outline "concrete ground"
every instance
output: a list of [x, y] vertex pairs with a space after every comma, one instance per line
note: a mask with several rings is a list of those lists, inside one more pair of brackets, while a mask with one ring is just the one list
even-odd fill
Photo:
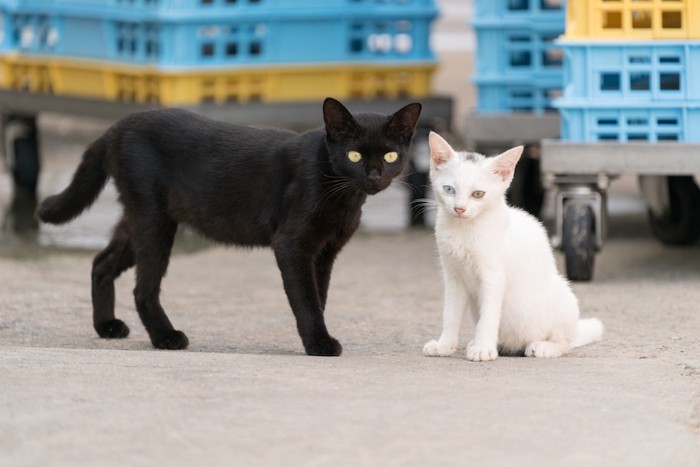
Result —
[[[271, 252], [215, 247], [184, 233], [180, 236], [163, 289], [163, 303], [176, 327], [188, 333], [192, 346], [186, 351], [154, 351], [132, 306], [133, 272], [117, 281], [117, 315], [129, 324], [133, 334], [126, 340], [102, 340], [92, 331], [89, 283], [91, 259], [118, 215], [114, 191], [108, 188], [92, 210], [67, 227], [42, 228], [37, 236], [13, 236], [11, 215], [6, 215], [0, 243], [0, 465], [12, 467], [49, 466], [255, 465], [348, 466], [478, 465], [483, 466], [700, 466], [700, 247], [672, 250], [651, 238], [633, 181], [623, 179], [612, 195], [610, 236], [598, 258], [594, 282], [573, 284], [585, 316], [598, 316], [607, 327], [604, 341], [577, 350], [558, 360], [503, 358], [483, 364], [466, 362], [463, 350], [448, 359], [422, 357], [422, 344], [439, 335], [442, 289], [432, 232], [403, 230], [405, 192], [398, 186], [370, 200], [363, 228], [341, 254], [333, 274], [327, 317], [328, 328], [345, 346], [341, 358], [315, 358], [304, 355]], [[80, 150], [101, 125], [62, 128], [60, 120], [42, 143], [47, 155], [41, 181], [42, 197], [63, 188], [75, 166]], [[0, 200], [7, 206], [10, 195], [9, 176], [0, 178]], [[463, 347], [474, 329], [468, 322], [463, 333]]]
[[[573, 284], [585, 316], [597, 316], [607, 325], [604, 340], [554, 360], [503, 358], [484, 364], [466, 362], [463, 349], [454, 357], [432, 360], [421, 355], [422, 344], [439, 335], [442, 294], [440, 275], [431, 231], [405, 231], [407, 193], [398, 186], [369, 200], [362, 229], [341, 254], [333, 274], [327, 313], [328, 328], [345, 346], [341, 358], [314, 358], [305, 356], [270, 251], [214, 247], [184, 232], [179, 238], [163, 288], [163, 302], [173, 323], [188, 334], [192, 346], [186, 351], [154, 351], [132, 306], [133, 271], [117, 281], [117, 313], [133, 331], [127, 340], [100, 340], [92, 330], [89, 282], [91, 258], [104, 243], [119, 212], [114, 190], [109, 187], [91, 211], [65, 227], [43, 227], [37, 234], [17, 236], [11, 232], [21, 223], [9, 212], [3, 217], [0, 235], [0, 467], [69, 466], [389, 466], [700, 466], [700, 246], [678, 250], [662, 246], [652, 238], [632, 179], [613, 183], [610, 234], [603, 251], [598, 255], [594, 282]], [[461, 29], [471, 11], [465, 0], [440, 0], [447, 13], [437, 26], [444, 32], [435, 46], [442, 60], [435, 81], [437, 91], [455, 95], [458, 116], [474, 101], [467, 79], [470, 36]], [[105, 127], [99, 123], [68, 120], [55, 120], [41, 147], [46, 154], [40, 187], [42, 197], [66, 186], [83, 146]], [[0, 209], [8, 209], [12, 192], [8, 175], [0, 176]], [[469, 322], [463, 330], [463, 347], [474, 331]]]

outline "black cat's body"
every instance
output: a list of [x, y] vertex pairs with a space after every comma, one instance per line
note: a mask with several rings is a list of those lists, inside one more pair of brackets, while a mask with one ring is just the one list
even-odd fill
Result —
[[[70, 185], [65, 191], [42, 202], [37, 214], [44, 222], [63, 223], [73, 219], [94, 202], [110, 175], [114, 180], [124, 207], [124, 216], [117, 226], [111, 243], [94, 259], [92, 277], [93, 323], [101, 337], [127, 337], [129, 328], [114, 316], [114, 280], [125, 270], [136, 264], [135, 304], [155, 348], [184, 349], [189, 343], [184, 333], [174, 330], [159, 302], [160, 284], [166, 271], [177, 225], [182, 222], [219, 243], [249, 246], [272, 246], [306, 352], [312, 355], [339, 355], [343, 347], [328, 334], [323, 317], [333, 261], [359, 225], [362, 206], [367, 195], [383, 190], [403, 169], [421, 105], [410, 104], [391, 116], [363, 114], [353, 117], [339, 102], [328, 98], [324, 103], [325, 128], [302, 133], [276, 129], [258, 129], [217, 122], [182, 110], [166, 109], [134, 114], [117, 123], [88, 147]], [[359, 163], [348, 160], [349, 150], [363, 154]], [[383, 159], [388, 152], [397, 152], [399, 160], [389, 163]]]

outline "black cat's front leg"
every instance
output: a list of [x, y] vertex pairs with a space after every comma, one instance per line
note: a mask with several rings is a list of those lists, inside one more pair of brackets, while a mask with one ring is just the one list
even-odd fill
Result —
[[315, 270], [320, 301], [322, 310], [325, 311], [332, 268], [336, 258], [341, 249], [341, 247], [334, 244], [328, 244], [315, 259]]
[[168, 350], [186, 349], [189, 343], [187, 336], [182, 332], [174, 329], [159, 301], [161, 281], [166, 272], [177, 226], [174, 221], [164, 218], [159, 219], [153, 214], [149, 223], [143, 222], [138, 223], [131, 219], [136, 263], [136, 286], [134, 290], [134, 296], [137, 310], [154, 347]]
[[297, 327], [307, 354], [319, 356], [339, 356], [342, 352], [342, 345], [328, 333], [323, 316], [323, 308], [319, 292], [319, 288], [312, 254], [303, 251], [296, 241], [285, 239], [279, 239], [273, 243], [273, 247], [278, 266], [281, 272], [285, 291], [297, 322]]

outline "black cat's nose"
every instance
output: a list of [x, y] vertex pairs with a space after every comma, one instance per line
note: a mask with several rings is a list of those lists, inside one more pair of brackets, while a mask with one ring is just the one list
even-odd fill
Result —
[[377, 183], [381, 178], [381, 176], [376, 169], [374, 169], [368, 174], [367, 178], [370, 182], [375, 183]]

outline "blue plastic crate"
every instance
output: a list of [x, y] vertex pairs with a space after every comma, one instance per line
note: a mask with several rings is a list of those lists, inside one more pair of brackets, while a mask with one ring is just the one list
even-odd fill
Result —
[[558, 41], [564, 52], [564, 99], [571, 103], [577, 100], [596, 101], [611, 101], [651, 103], [670, 101], [689, 101], [700, 100], [700, 41], [598, 41], [592, 42]]
[[576, 107], [562, 106], [558, 104], [561, 120], [561, 139], [574, 142], [617, 141], [622, 142], [635, 141], [661, 142], [659, 141], [700, 142], [700, 104], [686, 104], [645, 106], [619, 105]]
[[156, 66], [162, 69], [179, 69], [292, 63], [353, 62], [418, 63], [435, 61], [429, 45], [430, 24], [438, 13], [433, 0], [390, 1], [348, 0], [314, 0], [301, 2], [292, 0], [0, 0], [4, 33], [0, 52], [68, 58], [84, 58]]
[[546, 112], [555, 111], [552, 102], [561, 96], [561, 84], [559, 80], [500, 80], [475, 80], [478, 97], [477, 110], [481, 113], [528, 113], [541, 114]]
[[558, 97], [561, 92], [563, 53], [555, 40], [565, 31], [565, 2], [557, 0], [474, 0], [475, 11], [471, 23], [476, 36], [475, 65], [473, 78], [478, 94], [477, 111], [487, 113], [523, 112], [542, 113], [552, 110], [552, 100]]
[[475, 75], [481, 78], [497, 78], [502, 76], [538, 79], [562, 79], [562, 73], [563, 53], [560, 46], [555, 42], [563, 31], [563, 23], [555, 26], [541, 25], [535, 25], [531, 27], [503, 28], [475, 28], [477, 43], [475, 54]]
[[474, 22], [480, 24], [486, 24], [492, 22], [497, 22], [501, 24], [509, 22], [526, 22], [531, 25], [538, 22], [555, 21], [563, 25], [565, 21], [565, 12], [566, 0], [474, 0]]
[[281, 9], [290, 10], [303, 10], [313, 12], [323, 9], [341, 10], [347, 13], [371, 10], [389, 12], [399, 9], [402, 11], [434, 5], [434, 0], [275, 0], [2, 0], [2, 5], [49, 9], [59, 12], [69, 11], [72, 13], [93, 15], [97, 12], [108, 10], [113, 13], [128, 13], [134, 16], [153, 15], [154, 12], [161, 17], [184, 17], [191, 18], [198, 15], [227, 14], [234, 12], [238, 14], [246, 14], [252, 12], [264, 11], [268, 13], [277, 12]]

